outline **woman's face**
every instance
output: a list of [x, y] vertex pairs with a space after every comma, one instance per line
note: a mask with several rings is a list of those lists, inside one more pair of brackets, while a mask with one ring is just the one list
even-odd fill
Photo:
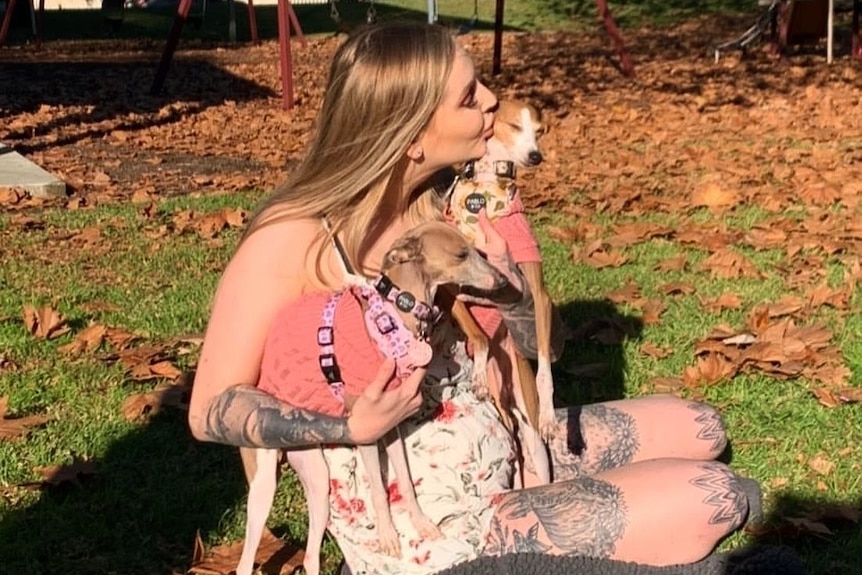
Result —
[[487, 141], [493, 134], [494, 112], [498, 101], [489, 89], [477, 80], [474, 66], [472, 60], [460, 47], [456, 52], [455, 58], [442, 101], [432, 117], [427, 127], [417, 142], [421, 147], [424, 161], [429, 168], [436, 170], [482, 157], [487, 152]]

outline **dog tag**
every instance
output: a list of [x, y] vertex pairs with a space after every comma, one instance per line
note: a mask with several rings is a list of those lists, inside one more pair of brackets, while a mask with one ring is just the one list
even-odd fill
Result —
[[473, 214], [477, 214], [485, 207], [487, 202], [486, 198], [483, 194], [474, 192], [468, 195], [465, 199], [465, 207], [467, 211]]
[[411, 311], [415, 307], [416, 303], [415, 297], [409, 292], [401, 292], [396, 298], [395, 303], [396, 307], [400, 310], [406, 313]]
[[411, 363], [413, 367], [421, 367], [427, 365], [431, 361], [433, 354], [431, 346], [424, 341], [414, 340], [411, 344], [408, 353]]

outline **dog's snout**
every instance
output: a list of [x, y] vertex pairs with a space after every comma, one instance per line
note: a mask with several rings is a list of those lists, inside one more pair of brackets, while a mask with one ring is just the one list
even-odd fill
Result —
[[532, 150], [534, 151], [529, 152], [528, 157], [529, 165], [534, 166], [539, 165], [543, 160], [543, 156], [541, 152], [537, 150]]

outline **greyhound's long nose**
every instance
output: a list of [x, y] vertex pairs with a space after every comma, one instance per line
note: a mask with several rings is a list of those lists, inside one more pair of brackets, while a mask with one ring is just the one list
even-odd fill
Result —
[[538, 150], [534, 150], [528, 153], [528, 160], [531, 166], [535, 166], [540, 164], [543, 160], [543, 155]]

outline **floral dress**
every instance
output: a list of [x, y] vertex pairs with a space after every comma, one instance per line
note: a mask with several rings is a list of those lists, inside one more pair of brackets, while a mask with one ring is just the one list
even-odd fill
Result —
[[391, 464], [386, 472], [391, 512], [401, 543], [401, 558], [394, 558], [379, 552], [367, 475], [357, 449], [348, 447], [328, 447], [324, 449], [330, 472], [330, 522], [328, 529], [335, 538], [353, 574], [423, 575], [433, 573], [476, 557], [484, 548], [494, 510], [495, 498], [511, 488], [515, 464], [515, 446], [510, 434], [501, 422], [492, 403], [478, 400], [471, 390], [472, 361], [467, 355], [463, 341], [454, 341], [438, 351], [429, 368], [423, 391], [425, 402], [417, 415], [403, 423], [400, 428], [419, 505], [443, 532], [443, 537], [435, 540], [423, 540], [415, 530], [403, 505], [399, 504], [400, 493]]

